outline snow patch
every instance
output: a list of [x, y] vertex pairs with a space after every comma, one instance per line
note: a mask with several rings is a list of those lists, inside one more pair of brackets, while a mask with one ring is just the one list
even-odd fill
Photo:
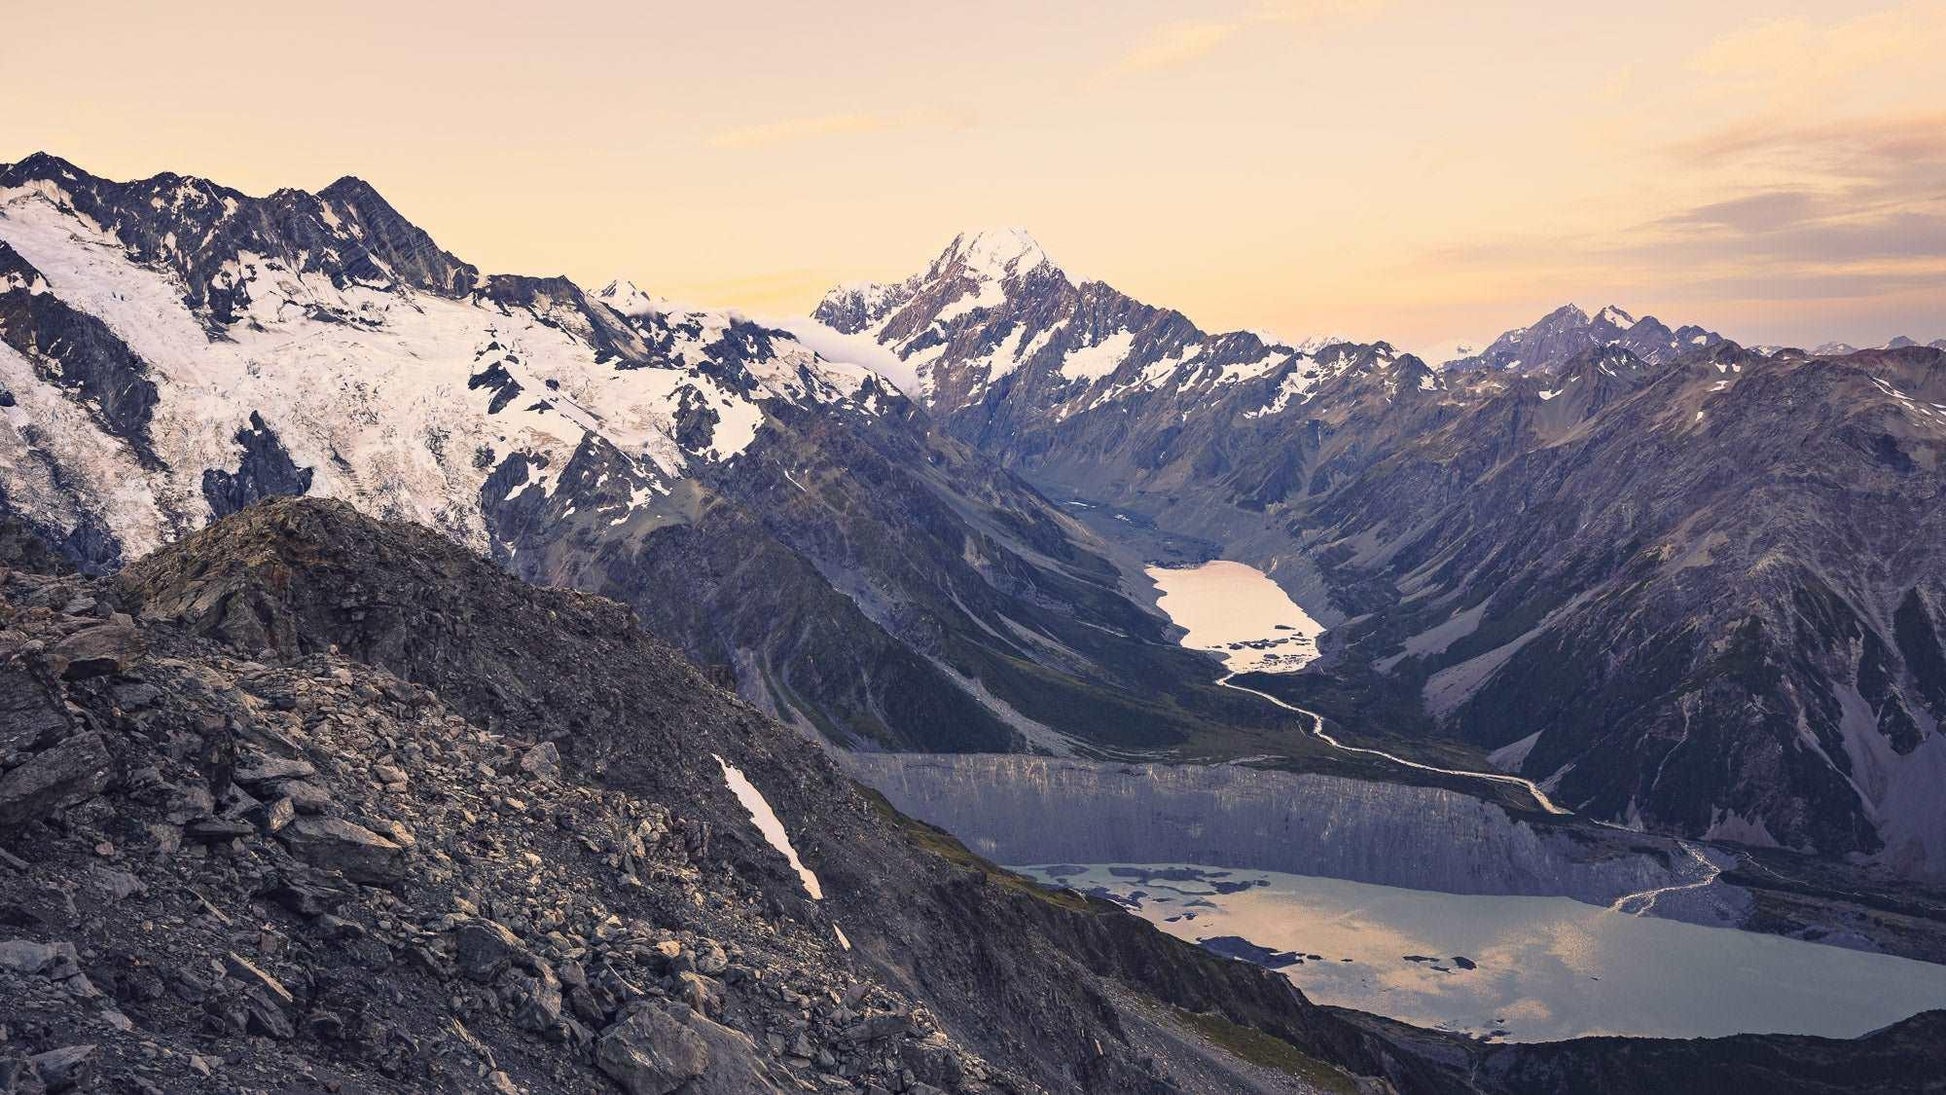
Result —
[[845, 334], [810, 317], [768, 317], [763, 323], [789, 332], [797, 341], [829, 361], [860, 366], [888, 380], [909, 398], [918, 399], [922, 387], [916, 368], [890, 349], [882, 345], [866, 334]]
[[1128, 331], [1121, 331], [1110, 335], [1094, 345], [1070, 350], [1059, 367], [1060, 374], [1074, 380], [1097, 380], [1110, 375], [1124, 362], [1133, 346], [1134, 334]]
[[740, 769], [724, 760], [720, 755], [712, 754], [722, 768], [726, 784], [751, 816], [752, 822], [768, 843], [785, 858], [798, 875], [809, 896], [815, 900], [821, 900], [823, 896], [821, 884], [815, 874], [802, 863], [783, 825], [768, 802]]

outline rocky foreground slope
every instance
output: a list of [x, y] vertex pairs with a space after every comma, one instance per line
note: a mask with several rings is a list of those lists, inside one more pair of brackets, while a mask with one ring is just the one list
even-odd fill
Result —
[[[1595, 1073], [1690, 1091], [1680, 1076], [1813, 1092], [1936, 1071], [1942, 1016], [1924, 1016], [1857, 1043], [1794, 1039], [1485, 1046], [1310, 1004], [1277, 976], [1176, 943], [1114, 908], [1026, 887], [848, 782], [814, 745], [709, 684], [611, 601], [527, 587], [426, 529], [373, 523], [340, 504], [287, 500], [250, 508], [108, 579], [62, 574], [30, 541], [10, 536], [0, 587], [0, 1076], [8, 1090], [263, 1091], [977, 1092], [1554, 1091]], [[816, 899], [726, 783], [730, 765], [757, 787], [819, 886]]]
[[[703, 681], [676, 653], [645, 638], [619, 604], [528, 588], [426, 530], [369, 523], [341, 505], [289, 502], [250, 510], [132, 567], [120, 581], [7, 573], [5, 762], [0, 801], [11, 878], [0, 957], [9, 1043], [57, 1087], [73, 1069], [140, 1090], [424, 1089], [742, 1092], [780, 1090], [1306, 1090], [1291, 1078], [1225, 1058], [1152, 1002], [1122, 1013], [1099, 982], [1027, 927], [1000, 938], [967, 936], [982, 921], [1019, 924], [1041, 895], [1000, 886], [915, 844], [903, 822], [835, 772], [813, 745]], [[822, 886], [816, 901], [726, 786], [725, 762], [761, 789]], [[1233, 974], [1190, 953], [1185, 970], [1204, 968], [1210, 993]]]

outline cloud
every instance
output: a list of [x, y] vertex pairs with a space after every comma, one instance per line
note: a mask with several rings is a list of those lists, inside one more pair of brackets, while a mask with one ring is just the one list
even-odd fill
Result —
[[1829, 78], [1879, 68], [1907, 59], [1931, 62], [1946, 42], [1946, 5], [1934, 0], [1921, 0], [1835, 22], [1817, 23], [1803, 17], [1768, 19], [1715, 39], [1689, 59], [1691, 69], [1718, 78], [1768, 80], [1783, 79], [1815, 86]]
[[1876, 104], [1937, 102], [1941, 91], [1937, 58], [1946, 51], [1946, 0], [1917, 0], [1844, 19], [1817, 21], [1803, 17], [1775, 18], [1750, 25], [1711, 41], [1687, 58], [1686, 69], [1702, 79], [1698, 101], [1714, 99], [1799, 116]]
[[1899, 168], [1922, 168], [1936, 179], [1935, 167], [1946, 163], [1946, 111], [1844, 118], [1814, 123], [1763, 118], [1720, 129], [1674, 144], [1669, 149], [1675, 160], [1707, 166], [1730, 164], [1788, 166], [1793, 173], [1814, 172], [1844, 174], [1904, 173]]
[[1755, 193], [1737, 198], [1705, 204], [1664, 218], [1662, 224], [1680, 228], [1721, 229], [1751, 234], [1774, 230], [1803, 223], [1818, 216], [1822, 195], [1799, 189], [1782, 189]]
[[1670, 144], [1663, 149], [1666, 173], [1701, 183], [1701, 198], [1678, 208], [1574, 232], [1510, 234], [1443, 251], [1442, 260], [1457, 267], [1539, 283], [1601, 285], [1620, 297], [1638, 291], [1664, 297], [1801, 303], [1886, 302], [1930, 290], [1946, 294], [1946, 115], [1927, 112], [1799, 121], [1750, 120]]
[[786, 330], [800, 342], [828, 360], [859, 365], [868, 368], [889, 380], [902, 392], [915, 400], [920, 397], [922, 389], [915, 367], [865, 334], [846, 334], [829, 327], [810, 317], [789, 314], [764, 318], [765, 324]]
[[1261, 0], [1255, 10], [1236, 19], [1219, 21], [1176, 21], [1151, 28], [1143, 39], [1128, 49], [1109, 70], [1122, 75], [1162, 71], [1182, 67], [1209, 56], [1254, 24], [1274, 23], [1307, 26], [1339, 18], [1372, 14], [1384, 8], [1390, 0]]
[[1150, 72], [1180, 67], [1209, 55], [1241, 30], [1240, 24], [1224, 22], [1176, 22], [1153, 28], [1144, 39], [1126, 52], [1115, 66], [1115, 70], [1122, 73]]
[[730, 149], [747, 149], [832, 137], [902, 130], [936, 129], [945, 130], [970, 128], [973, 118], [964, 112], [935, 109], [923, 109], [894, 114], [864, 113], [843, 113], [801, 117], [741, 126], [717, 131], [706, 140], [711, 147]]

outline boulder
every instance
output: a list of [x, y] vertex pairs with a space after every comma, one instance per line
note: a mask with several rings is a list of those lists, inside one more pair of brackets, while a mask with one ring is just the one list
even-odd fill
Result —
[[225, 953], [224, 962], [225, 970], [230, 977], [255, 990], [260, 990], [268, 1000], [280, 1009], [293, 1007], [295, 1001], [292, 993], [275, 977], [233, 951]]
[[275, 834], [296, 857], [315, 866], [338, 871], [353, 881], [376, 885], [388, 885], [402, 880], [406, 871], [405, 850], [397, 843], [361, 826], [343, 819], [300, 815]]
[[706, 1071], [683, 1089], [684, 1095], [780, 1095], [781, 1089], [770, 1081], [768, 1068], [759, 1055], [753, 1041], [741, 1032], [699, 1016], [692, 1015], [687, 1020], [688, 1026], [708, 1047], [710, 1063]]
[[101, 734], [85, 733], [72, 736], [36, 754], [0, 778], [0, 829], [13, 828], [89, 798], [100, 792], [109, 779], [111, 759]]
[[598, 1039], [596, 1065], [630, 1095], [669, 1095], [703, 1074], [710, 1066], [710, 1051], [704, 1039], [681, 1020], [656, 1007], [644, 1007], [608, 1027]]
[[54, 662], [63, 666], [62, 674], [66, 679], [77, 680], [120, 672], [142, 652], [142, 641], [132, 619], [118, 612], [109, 622], [85, 628], [68, 636], [53, 646], [50, 653]]
[[460, 973], [468, 979], [483, 983], [490, 981], [526, 951], [519, 938], [504, 926], [490, 919], [476, 919], [462, 924], [456, 931], [456, 964]]
[[947, 1088], [956, 1088], [964, 1077], [963, 1067], [957, 1055], [942, 1035], [934, 1034], [925, 1039], [907, 1043], [901, 1048], [904, 1066], [922, 1081]]
[[77, 953], [73, 945], [67, 942], [40, 943], [28, 940], [0, 940], [0, 968], [17, 973], [63, 979], [78, 972]]
[[119, 901], [147, 892], [146, 884], [129, 872], [100, 865], [92, 865], [88, 871], [88, 880], [92, 886], [113, 900]]
[[48, 1093], [93, 1089], [96, 1045], [84, 1044], [63, 1047], [35, 1055], [30, 1060]]
[[43, 741], [50, 741], [65, 731], [69, 724], [56, 695], [52, 694], [44, 683], [18, 664], [0, 666], [0, 755], [29, 751]]
[[558, 747], [552, 742], [543, 742], [526, 751], [519, 763], [521, 770], [537, 779], [550, 780], [558, 778], [561, 766]]
[[252, 753], [240, 758], [232, 775], [232, 780], [239, 785], [255, 786], [281, 780], [300, 780], [315, 774], [315, 766], [309, 762], [299, 758], [276, 757], [258, 753]]

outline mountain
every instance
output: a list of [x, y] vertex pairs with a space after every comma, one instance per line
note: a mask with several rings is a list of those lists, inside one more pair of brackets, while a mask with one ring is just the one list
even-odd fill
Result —
[[1923, 345], [1935, 349], [1946, 350], [1946, 338], [1936, 339], [1923, 344], [1917, 340], [1908, 336], [1898, 336], [1893, 338], [1885, 344], [1884, 348], [1896, 350], [1916, 347]]
[[1532, 325], [1506, 332], [1476, 355], [1446, 362], [1445, 369], [1488, 368], [1547, 373], [1588, 350], [1603, 347], [1619, 347], [1652, 364], [1661, 364], [1689, 352], [1714, 346], [1724, 341], [1721, 335], [1689, 324], [1673, 330], [1652, 316], [1638, 319], [1623, 309], [1610, 305], [1591, 316], [1573, 304], [1560, 307]]
[[1075, 282], [1024, 234], [1012, 231], [959, 236], [925, 271], [902, 282], [835, 289], [816, 307], [815, 318], [840, 331], [865, 335], [900, 354], [918, 373], [922, 401], [950, 432], [1027, 477], [1050, 496], [1108, 510], [1074, 507], [1097, 531], [1118, 538], [1148, 523], [1151, 508], [1138, 499], [1166, 497], [1196, 512], [1170, 524], [1178, 542], [1225, 538], [1239, 525], [1262, 528], [1261, 513], [1239, 516], [1226, 504], [1203, 508], [1199, 485], [1217, 477], [1266, 496], [1285, 489], [1306, 438], [1288, 428], [1308, 407], [1345, 405], [1363, 399], [1414, 401], [1431, 397], [1445, 381], [1416, 358], [1383, 344], [1285, 343], [1251, 332], [1205, 333], [1181, 313], [1144, 304], [1098, 281]]
[[1937, 877], [1946, 869], [1946, 821], [1931, 806], [1946, 775], [1940, 635], [1946, 623], [1946, 558], [1936, 552], [1941, 484], [1930, 469], [1946, 442], [1946, 358], [1935, 350], [1880, 351], [1839, 359], [1756, 355], [1722, 346], [1707, 357], [1630, 371], [1584, 358], [1547, 382], [1485, 387], [1448, 423], [1417, 432], [1304, 514], [1310, 548], [1341, 589], [1358, 591], [1363, 618], [1337, 636], [1346, 672], [1415, 691], [1435, 723], [1479, 745], [1580, 811], [1635, 826], [1820, 852], [1868, 856], [1899, 872]]
[[749, 1093], [815, 1089], [976, 1095], [1364, 1091], [1524, 1095], [1581, 1086], [1592, 1075], [1639, 1090], [1811, 1092], [1935, 1071], [1945, 1013], [1928, 1013], [1856, 1041], [1762, 1036], [1686, 1041], [1605, 1038], [1500, 1046], [1313, 1005], [1275, 973], [1169, 938], [1115, 905], [1036, 887], [994, 867], [850, 781], [819, 747], [706, 681], [678, 652], [646, 636], [617, 602], [524, 584], [428, 528], [370, 520], [342, 502], [281, 498], [251, 506], [103, 578], [76, 574], [10, 525], [0, 530], [0, 873], [11, 882], [0, 906], [0, 1072], [15, 1091], [190, 1090]]
[[1329, 628], [1321, 661], [1301, 675], [1253, 678], [1392, 748], [1450, 757], [1456, 747], [1537, 780], [1568, 809], [1616, 824], [1858, 858], [1907, 876], [1946, 877], [1946, 817], [1933, 806], [1945, 781], [1946, 559], [1940, 555], [1946, 354], [1922, 348], [1849, 354], [1752, 353], [1699, 328], [1567, 307], [1498, 340], [1482, 355], [1436, 370], [1385, 345], [1270, 346], [1247, 334], [1206, 335], [1180, 314], [1138, 303], [1097, 282], [1076, 283], [1032, 249], [1015, 263], [969, 263], [962, 237], [921, 275], [890, 285], [833, 292], [816, 311], [826, 324], [866, 333], [919, 366], [926, 402], [947, 427], [1090, 519], [1092, 529], [1152, 558], [1225, 556], [1263, 568]]
[[[7, 705], [0, 719], [0, 830], [11, 887], [0, 944], [0, 1012], [11, 1034], [0, 1053], [12, 1085], [38, 1073], [48, 1090], [187, 1090], [205, 1074], [236, 1090], [413, 1090], [763, 1093], [843, 1083], [848, 1091], [1293, 1091], [1290, 1079], [1201, 1044], [1172, 1001], [1234, 1007], [1295, 1038], [1313, 1010], [1275, 976], [1177, 943], [1113, 908], [1044, 893], [973, 859], [944, 836], [902, 818], [843, 776], [817, 746], [707, 683], [680, 654], [646, 637], [615, 602], [527, 586], [424, 528], [375, 523], [340, 503], [283, 499], [225, 519], [102, 580], [13, 568], [0, 575]], [[1082, 936], [1155, 972], [1160, 995], [1090, 973], [1067, 948]], [[1009, 1007], [991, 1008], [993, 985], [1008, 985]]]
[[787, 334], [729, 314], [686, 310], [619, 282], [593, 295], [565, 279], [486, 274], [445, 251], [359, 179], [259, 198], [181, 175], [112, 183], [40, 154], [0, 171], [0, 506], [23, 516], [88, 570], [107, 571], [264, 496], [305, 493], [346, 499], [370, 514], [425, 523], [531, 580], [613, 595], [770, 713], [836, 742], [877, 748], [1082, 750], [1173, 745], [1205, 727], [1262, 720], [1253, 705], [1207, 686], [1207, 665], [1169, 643], [1162, 620], [1130, 599], [1103, 543], [988, 458], [936, 429], [930, 417], [870, 370], [827, 360]]

